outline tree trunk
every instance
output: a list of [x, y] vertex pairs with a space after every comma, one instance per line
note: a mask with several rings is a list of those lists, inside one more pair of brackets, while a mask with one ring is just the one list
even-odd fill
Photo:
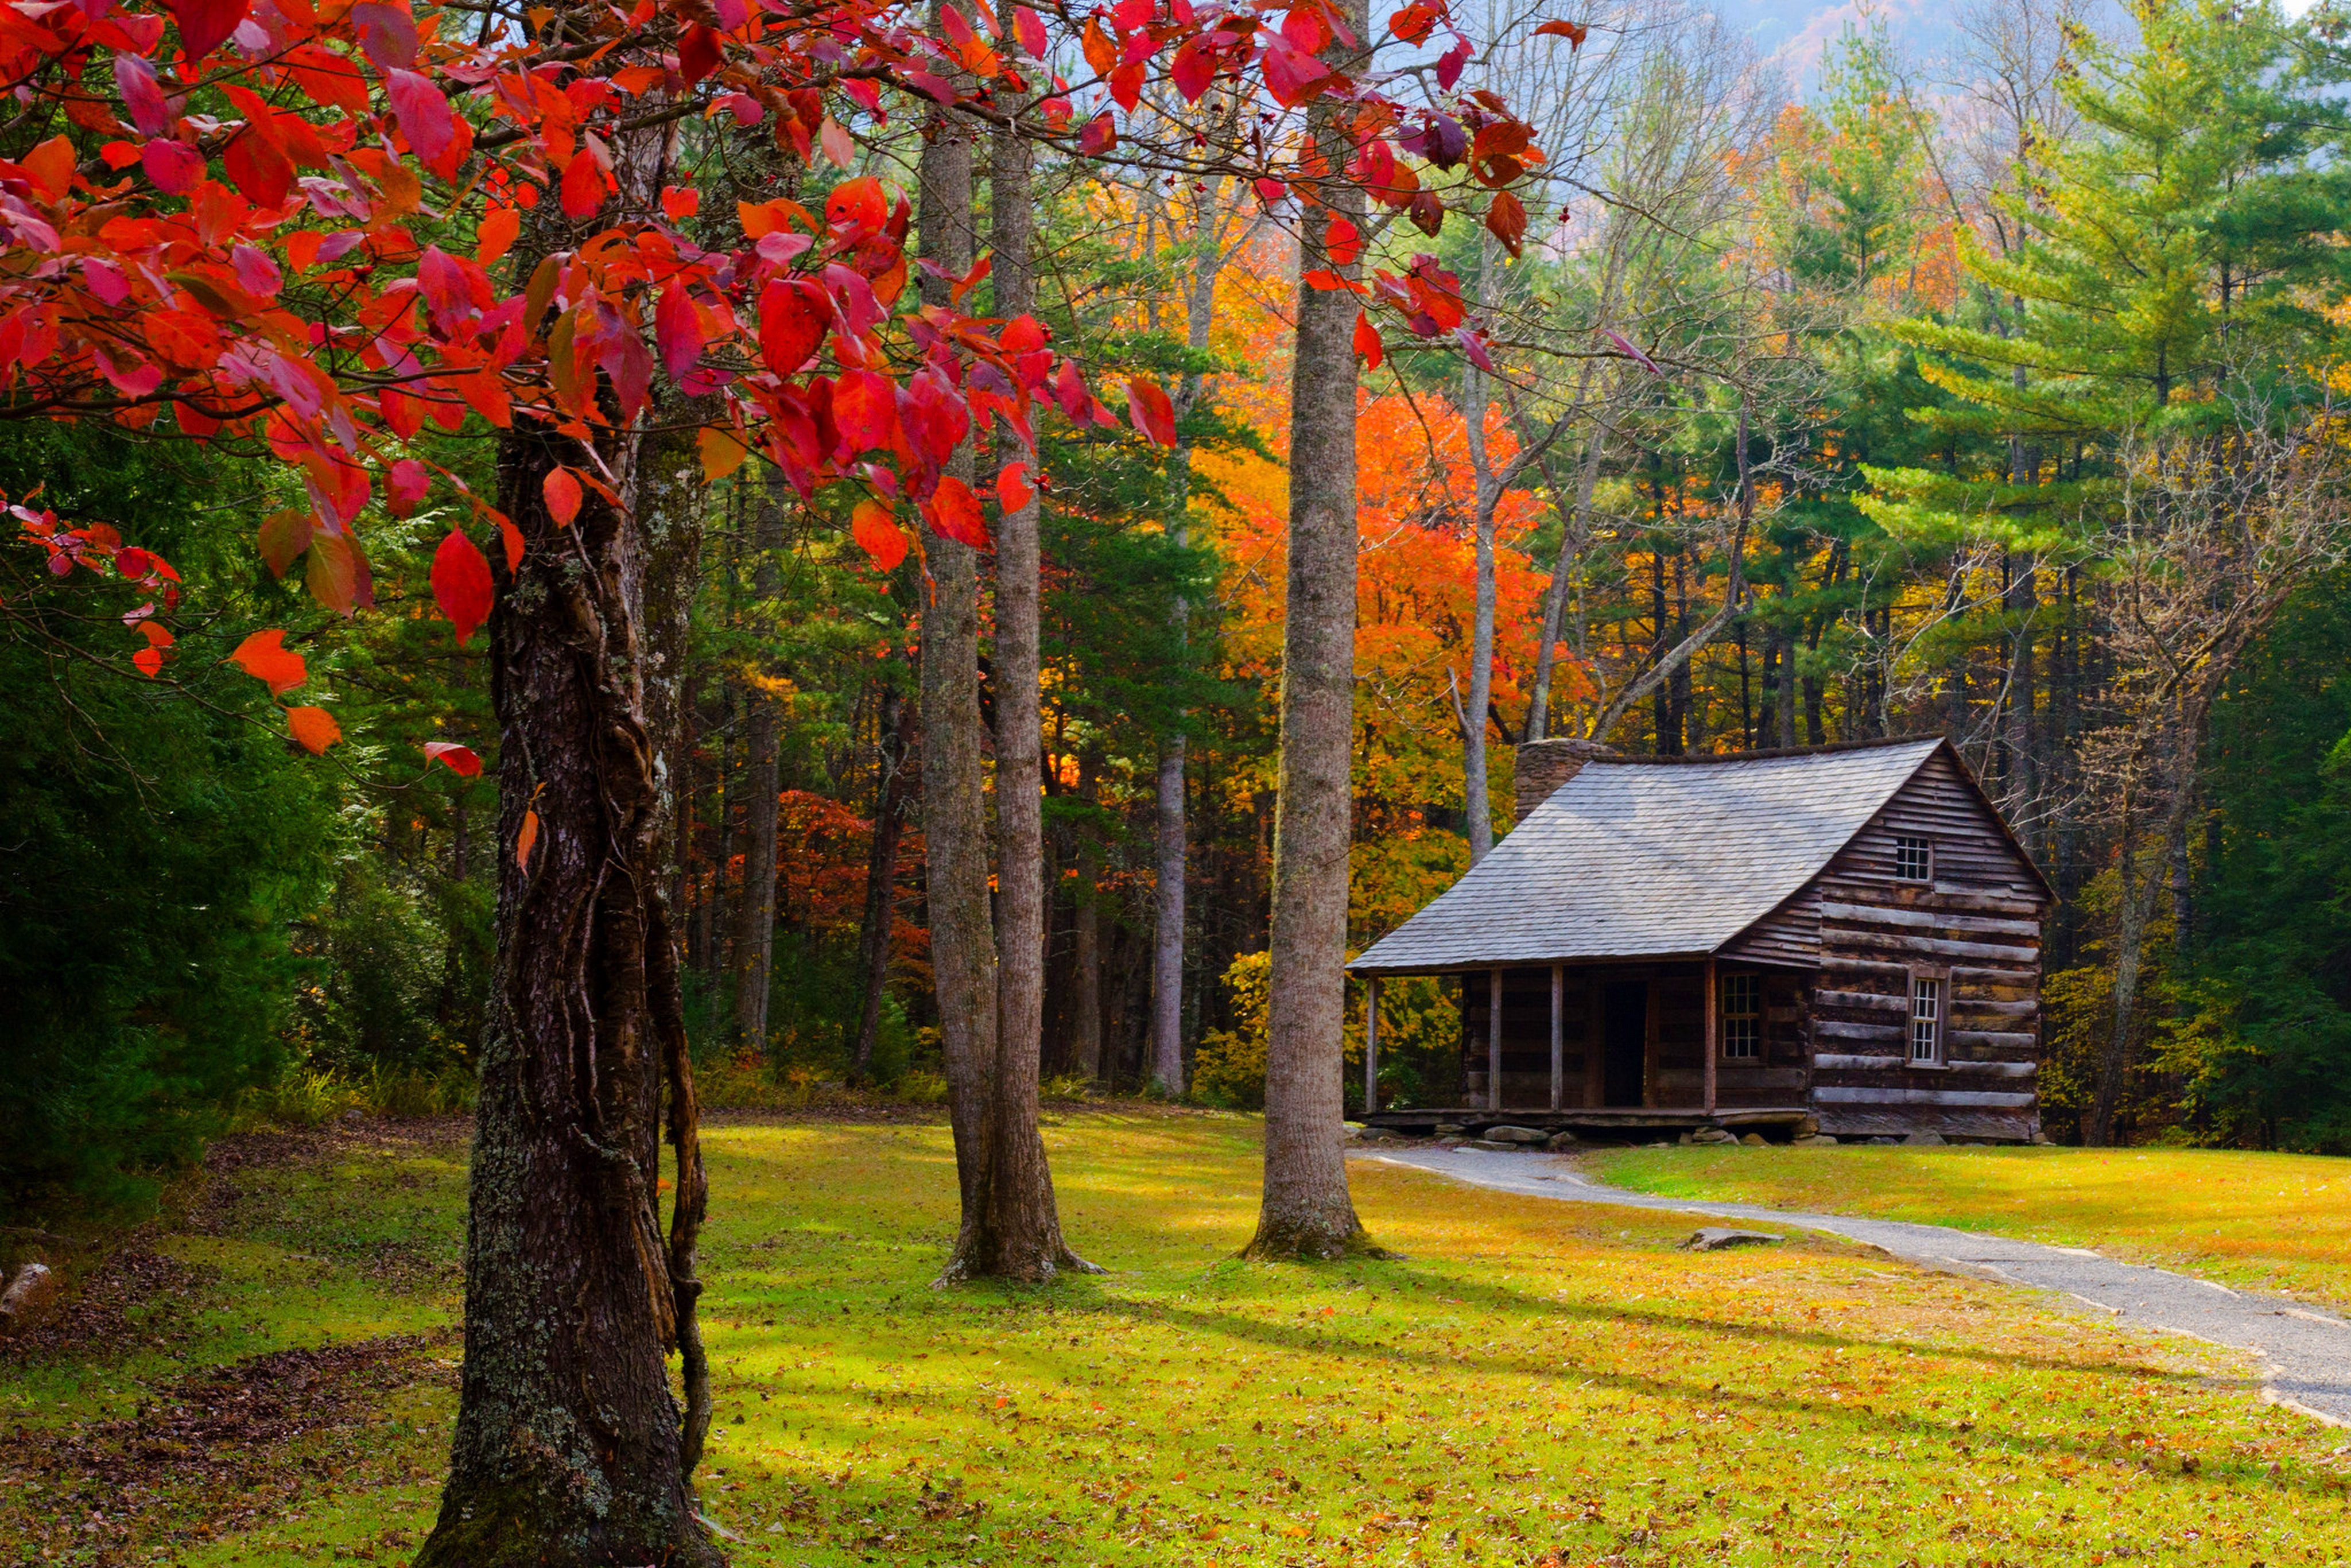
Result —
[[[967, 1199], [956, 1248], [941, 1279], [996, 1278], [1041, 1282], [1066, 1267], [1089, 1269], [1063, 1242], [1040, 1122], [1045, 913], [1043, 873], [1039, 505], [1034, 501], [1002, 515], [998, 534], [993, 660], [1000, 957], [997, 972], [997, 1049], [988, 1083], [979, 1176]], [[1026, 315], [1033, 303], [1030, 144], [1019, 134], [998, 131], [992, 141], [993, 267], [998, 316]], [[1009, 426], [998, 425], [998, 454], [1019, 449]]]
[[1101, 873], [1101, 853], [1092, 822], [1081, 822], [1079, 829], [1074, 939], [1075, 997], [1074, 1043], [1075, 1070], [1091, 1082], [1103, 1078], [1102, 978], [1099, 883]]
[[881, 775], [871, 843], [859, 956], [861, 995], [860, 1020], [852, 1058], [854, 1073], [862, 1080], [871, 1078], [892, 956], [899, 848], [906, 818], [916, 735], [917, 706], [893, 689], [883, 696], [877, 736]]
[[[1350, 292], [1301, 286], [1296, 299], [1290, 437], [1287, 600], [1280, 700], [1278, 814], [1274, 838], [1264, 1185], [1259, 1227], [1246, 1254], [1257, 1258], [1328, 1259], [1367, 1248], [1349, 1192], [1342, 1146], [1344, 965], [1349, 895], [1351, 737], [1357, 568], [1355, 412], [1358, 370], [1352, 340], [1358, 306]], [[1333, 177], [1304, 214], [1300, 243], [1301, 273], [1333, 266], [1326, 247], [1327, 228], [1342, 217], [1360, 231], [1366, 222], [1362, 191]], [[1350, 146], [1345, 112], [1322, 99], [1309, 110], [1310, 136], [1325, 170], [1343, 168]], [[1364, 0], [1345, 0], [1344, 18], [1359, 37], [1369, 37]], [[1334, 43], [1323, 57], [1339, 69], [1351, 65], [1346, 46]]]
[[[990, 1089], [997, 1055], [997, 984], [979, 694], [977, 553], [925, 527], [923, 543], [932, 587], [921, 626], [924, 826], [935, 978], [964, 1213], [970, 1216], [981, 1184]], [[974, 260], [970, 123], [942, 110], [929, 116], [920, 163], [920, 256], [950, 276], [966, 277]], [[951, 304], [946, 281], [925, 267], [920, 275], [925, 301], [946, 308]], [[967, 445], [948, 460], [947, 473], [969, 484], [975, 469]]]
[[1151, 1019], [1149, 1036], [1151, 1085], [1170, 1098], [1180, 1098], [1186, 1090], [1182, 1032], [1187, 855], [1185, 775], [1187, 739], [1180, 730], [1164, 738], [1158, 763], [1155, 812], [1155, 920], [1152, 954]]
[[[1463, 372], [1463, 419], [1474, 478], [1473, 525], [1476, 580], [1468, 700], [1461, 718], [1465, 793], [1465, 822], [1472, 866], [1493, 849], [1493, 833], [1486, 740], [1491, 695], [1497, 593], [1495, 531], [1500, 488], [1489, 459], [1484, 423], [1489, 398], [1485, 376], [1475, 365], [1465, 361]], [[1483, 293], [1486, 252], [1493, 243], [1487, 237], [1480, 246], [1479, 292]]]
[[[764, 692], [747, 688], [747, 749], [745, 778], [747, 840], [736, 945], [736, 1039], [739, 1048], [764, 1054], [768, 1046], [768, 1017], [774, 950], [779, 783], [779, 725], [776, 705]], [[778, 476], [771, 476], [768, 494], [757, 510], [751, 542], [757, 556], [752, 577], [755, 617], [778, 591], [780, 580], [775, 558], [782, 544], [783, 500]]]
[[[521, 423], [501, 443], [501, 506], [525, 535], [528, 551], [492, 613], [492, 693], [501, 729], [499, 946], [482, 1060], [469, 1207], [464, 1373], [451, 1469], [435, 1529], [417, 1560], [429, 1568], [490, 1568], [498, 1564], [718, 1563], [685, 1484], [708, 1413], [707, 1375], [694, 1327], [693, 1241], [705, 1198], [674, 941], [664, 896], [659, 740], [647, 723], [643, 623], [646, 542], [639, 519], [591, 496], [570, 528], [559, 532], [545, 509], [540, 483], [571, 443]], [[658, 1202], [662, 1095], [667, 1080], [678, 1168], [672, 1235], [664, 1246]], [[666, 1353], [684, 1346], [690, 1406], [683, 1417], [668, 1386]], [[632, 453], [615, 449], [605, 458], [627, 478]]]

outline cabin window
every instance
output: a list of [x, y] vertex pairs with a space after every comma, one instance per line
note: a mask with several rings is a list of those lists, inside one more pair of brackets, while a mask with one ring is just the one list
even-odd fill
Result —
[[1931, 883], [1933, 879], [1933, 849], [1931, 840], [1922, 836], [1898, 835], [1896, 839], [1896, 877], [1899, 882]]
[[1730, 1061], [1753, 1061], [1761, 1056], [1760, 977], [1752, 974], [1729, 974], [1720, 979], [1721, 1057]]
[[1942, 1062], [1943, 1031], [1944, 981], [1938, 977], [1913, 977], [1910, 1031], [1910, 1061], [1916, 1065], [1938, 1065]]

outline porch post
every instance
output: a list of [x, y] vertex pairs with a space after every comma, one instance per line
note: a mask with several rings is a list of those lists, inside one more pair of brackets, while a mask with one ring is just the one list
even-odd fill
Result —
[[1501, 1111], [1503, 969], [1495, 967], [1489, 973], [1489, 1109], [1495, 1112]]
[[1704, 1039], [1705, 1042], [1703, 1076], [1705, 1110], [1710, 1116], [1717, 1109], [1717, 1069], [1719, 1051], [1719, 1003], [1716, 960], [1710, 956], [1705, 965]]
[[1562, 1108], [1563, 1093], [1563, 1043], [1562, 1022], [1563, 998], [1563, 967], [1553, 965], [1551, 976], [1550, 1041], [1551, 1051], [1551, 1083], [1550, 1108], [1555, 1112]]
[[1379, 1013], [1379, 976], [1366, 976], [1366, 1004], [1364, 1039], [1364, 1113], [1367, 1117], [1377, 1111], [1377, 1034]]

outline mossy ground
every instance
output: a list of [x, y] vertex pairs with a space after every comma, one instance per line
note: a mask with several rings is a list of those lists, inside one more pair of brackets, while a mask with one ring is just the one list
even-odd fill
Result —
[[1764, 1147], [1719, 1145], [1615, 1151], [1586, 1156], [1593, 1175], [1614, 1184], [1669, 1196], [1718, 1198], [1975, 1228], [2065, 1245], [2092, 1247], [2131, 1260], [2182, 1267], [2230, 1285], [2295, 1295], [2351, 1311], [2351, 1161], [2329, 1156], [2210, 1150], [1982, 1146], [1913, 1147]]
[[[1405, 1257], [1302, 1267], [1236, 1261], [1255, 1221], [1256, 1121], [1138, 1108], [1062, 1116], [1047, 1131], [1071, 1242], [1114, 1272], [1038, 1290], [931, 1289], [954, 1232], [953, 1159], [944, 1126], [728, 1121], [705, 1131], [714, 1180], [705, 1313], [720, 1400], [704, 1498], [742, 1564], [1858, 1563], [2351, 1563], [2344, 1436], [2260, 1402], [2254, 1366], [2229, 1352], [2135, 1333], [2016, 1291], [1917, 1270], [1832, 1241], [1708, 1255], [1677, 1251], [1687, 1219], [1469, 1191], [1426, 1175], [1357, 1161], [1355, 1201], [1374, 1237]], [[24, 1429], [0, 1457], [0, 1540], [30, 1559], [244, 1564], [403, 1560], [429, 1526], [454, 1405], [452, 1322], [463, 1197], [462, 1145], [371, 1129], [228, 1176], [240, 1196], [148, 1242], [185, 1271], [187, 1296], [41, 1363], [0, 1364], [0, 1424]], [[302, 1430], [226, 1433], [251, 1462], [147, 1457], [140, 1427], [222, 1363], [324, 1343], [381, 1350], [360, 1369], [274, 1394]]]

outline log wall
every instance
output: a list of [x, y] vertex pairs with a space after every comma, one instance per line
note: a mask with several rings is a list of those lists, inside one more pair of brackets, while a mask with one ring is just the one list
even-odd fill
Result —
[[[1824, 1132], [1847, 1136], [1930, 1131], [1957, 1135], [2023, 1139], [2037, 1132], [2041, 919], [2046, 898], [1988, 808], [1947, 754], [1937, 754], [1806, 890], [1821, 966], [1812, 997], [1813, 1103]], [[1908, 1024], [1912, 979], [1924, 971], [1945, 980], [1944, 1066], [1918, 1066], [1910, 1062]], [[1896, 838], [1924, 836], [1935, 846], [1932, 883], [1903, 882], [1896, 877]], [[1770, 939], [1782, 944], [1800, 930], [1801, 918], [1782, 922]]]

